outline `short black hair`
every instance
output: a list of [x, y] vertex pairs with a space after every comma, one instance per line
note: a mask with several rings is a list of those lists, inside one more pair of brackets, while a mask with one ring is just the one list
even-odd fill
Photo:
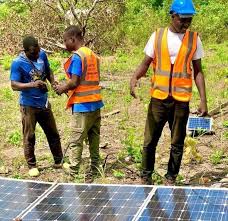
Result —
[[65, 30], [65, 34], [66, 32], [69, 36], [73, 36], [77, 38], [78, 39], [82, 40], [83, 38], [83, 34], [81, 28], [77, 25], [72, 25], [68, 26]]
[[37, 47], [39, 46], [38, 41], [34, 36], [28, 35], [29, 36], [25, 36], [23, 39], [23, 47], [25, 51], [28, 51], [31, 46]]

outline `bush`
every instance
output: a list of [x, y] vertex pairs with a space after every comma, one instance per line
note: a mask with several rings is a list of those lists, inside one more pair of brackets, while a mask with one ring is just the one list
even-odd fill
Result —
[[228, 5], [227, 1], [222, 0], [220, 1], [210, 0], [206, 3], [202, 0], [200, 5], [199, 3], [197, 9], [198, 12], [195, 17], [193, 21], [193, 28], [200, 32], [204, 41], [209, 42], [215, 42], [219, 43], [224, 41], [228, 39]]

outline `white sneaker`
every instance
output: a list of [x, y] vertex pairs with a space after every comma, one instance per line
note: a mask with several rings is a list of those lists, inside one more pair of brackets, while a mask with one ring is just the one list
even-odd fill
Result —
[[34, 177], [40, 176], [38, 175], [40, 174], [38, 169], [36, 168], [31, 168], [33, 169], [29, 169], [29, 176]]

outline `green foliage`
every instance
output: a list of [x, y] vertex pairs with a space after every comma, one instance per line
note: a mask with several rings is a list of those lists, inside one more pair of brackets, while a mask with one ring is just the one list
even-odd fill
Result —
[[22, 140], [21, 132], [17, 130], [12, 132], [11, 132], [8, 139], [9, 143], [15, 145], [16, 146], [20, 145], [20, 144]]
[[12, 163], [14, 170], [14, 172], [15, 170], [17, 175], [17, 170], [20, 169], [21, 166], [26, 165], [26, 161], [24, 157], [25, 156], [19, 156], [15, 158], [14, 158], [12, 162]]
[[123, 143], [124, 144], [129, 156], [133, 156], [132, 157], [136, 163], [137, 163], [141, 162], [142, 158], [141, 153], [141, 143], [139, 142], [140, 140], [137, 136], [137, 132], [135, 128], [127, 128], [127, 135], [124, 140]]
[[202, 161], [202, 157], [198, 151], [196, 147], [197, 143], [197, 140], [195, 138], [187, 137], [185, 138], [184, 149], [184, 157], [183, 162], [186, 164], [190, 164], [191, 162], [195, 162], [200, 163]]
[[1, 20], [7, 17], [10, 13], [10, 8], [4, 3], [2, 4], [0, 4], [0, 20]]
[[223, 126], [227, 128], [228, 128], [228, 120], [226, 120], [223, 122]]
[[11, 55], [6, 55], [2, 56], [2, 57], [0, 61], [0, 65], [1, 64], [4, 70], [9, 70], [10, 69], [13, 58]]
[[11, 88], [5, 87], [1, 88], [0, 89], [0, 96], [2, 99], [2, 100], [6, 101], [10, 101], [14, 98], [14, 94]]
[[180, 174], [179, 173], [176, 179], [176, 184], [179, 185], [183, 185], [184, 183], [184, 177]]
[[223, 157], [224, 153], [224, 151], [222, 150], [216, 150], [209, 158], [211, 162], [215, 165], [219, 164], [221, 161]]
[[161, 185], [163, 182], [163, 178], [162, 177], [158, 172], [154, 171], [152, 175], [152, 179], [155, 185]]
[[9, 8], [13, 11], [19, 14], [25, 15], [26, 11], [27, 13], [29, 8], [29, 3], [28, 5], [25, 1], [17, 0], [9, 0], [4, 4], [6, 4], [8, 8]]
[[228, 39], [228, 28], [227, 30], [228, 24], [228, 2], [226, 1], [219, 1], [209, 0], [207, 4], [203, 3], [198, 5], [198, 6], [197, 10], [198, 12], [193, 21], [193, 25], [194, 29], [200, 32], [204, 41], [208, 42], [223, 42], [223, 41]]
[[125, 177], [125, 173], [119, 170], [113, 170], [113, 176], [119, 179], [121, 179]]
[[17, 179], [24, 179], [24, 177], [20, 174], [17, 173], [13, 175], [12, 178]]
[[102, 179], [104, 179], [106, 176], [105, 172], [106, 170], [106, 164], [104, 168], [102, 165], [98, 165], [100, 166], [97, 168], [97, 170]]
[[223, 135], [225, 139], [227, 139], [228, 141], [228, 131], [225, 131]]
[[53, 56], [51, 57], [49, 57], [49, 61], [50, 65], [51, 68], [54, 73], [57, 72], [61, 71], [59, 70], [61, 67], [61, 63], [59, 59]]

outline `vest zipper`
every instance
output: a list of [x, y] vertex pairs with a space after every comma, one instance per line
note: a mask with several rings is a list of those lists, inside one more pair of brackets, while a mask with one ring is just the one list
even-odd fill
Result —
[[170, 76], [169, 81], [169, 96], [172, 96], [172, 78], [173, 74], [172, 76], [174, 64], [171, 64]]

